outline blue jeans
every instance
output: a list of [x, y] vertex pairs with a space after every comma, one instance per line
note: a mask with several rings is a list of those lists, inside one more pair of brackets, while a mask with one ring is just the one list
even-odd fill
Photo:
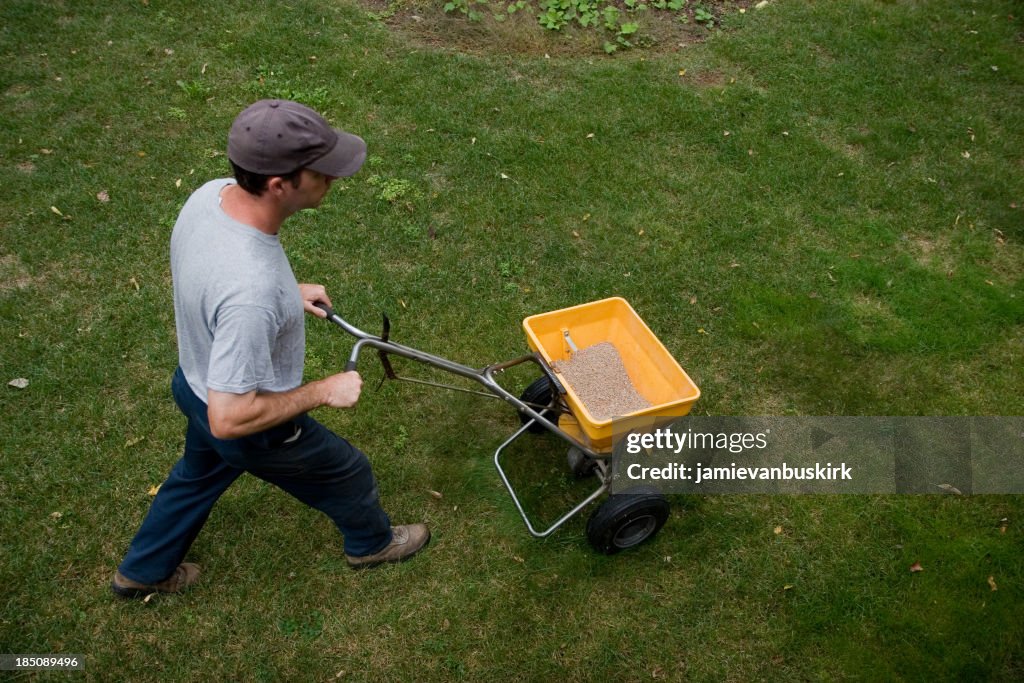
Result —
[[122, 576], [148, 585], [168, 578], [184, 558], [220, 496], [243, 472], [250, 472], [330, 517], [344, 536], [344, 552], [352, 556], [370, 555], [384, 549], [392, 540], [390, 520], [380, 505], [376, 481], [366, 455], [305, 414], [267, 430], [238, 439], [224, 440], [211, 436], [206, 404], [193, 393], [179, 367], [171, 382], [174, 399], [188, 421], [183, 455], [159, 490], [119, 569]]

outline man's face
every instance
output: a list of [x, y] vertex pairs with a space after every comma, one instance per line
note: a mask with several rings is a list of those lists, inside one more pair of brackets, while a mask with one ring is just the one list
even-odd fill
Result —
[[296, 205], [296, 210], [319, 207], [335, 178], [309, 169], [303, 169], [300, 174], [298, 187], [294, 188], [294, 197]]

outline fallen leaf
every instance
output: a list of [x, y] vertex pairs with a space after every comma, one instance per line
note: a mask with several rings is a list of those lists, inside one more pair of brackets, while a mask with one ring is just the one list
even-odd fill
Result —
[[936, 486], [941, 489], [950, 493], [957, 495], [962, 495], [962, 492], [957, 488], [950, 484], [937, 484]]
[[52, 519], [56, 520], [62, 518], [63, 514], [59, 511], [55, 511], [55, 512], [50, 513], [49, 517]]
[[8, 382], [8, 386], [19, 389], [23, 389], [27, 388], [29, 384], [29, 380], [25, 378], [16, 378]]
[[578, 231], [574, 230], [573, 229], [572, 234], [575, 238], [580, 238], [580, 235]]
[[125, 442], [125, 447], [132, 447], [144, 441], [146, 437], [144, 436], [140, 436], [129, 440]]
[[512, 559], [517, 562], [520, 563], [524, 563], [525, 561], [524, 559], [516, 555], [512, 555]]
[[510, 177], [504, 173], [502, 173], [504, 172], [500, 173], [500, 177], [503, 179], [510, 179]]
[[965, 150], [961, 154], [962, 157], [966, 159], [969, 159], [971, 155], [970, 156], [970, 152]]
[[642, 229], [641, 228], [638, 232], [638, 236], [643, 236], [645, 233], [646, 232]]
[[129, 284], [133, 285], [136, 291], [140, 291], [140, 287], [138, 282], [135, 277], [131, 277], [129, 281]]
[[149, 603], [153, 597], [158, 593], [154, 592], [145, 596], [144, 600], [143, 598], [143, 603]]
[[1001, 534], [1005, 534], [1007, 530], [1008, 526], [1008, 518], [1003, 518], [1000, 522], [1000, 532]]
[[916, 562], [910, 566], [909, 570], [911, 573], [915, 573], [924, 571], [922, 566], [921, 566], [920, 562]]
[[992, 591], [996, 591], [997, 589], [997, 585], [994, 579], [994, 576], [989, 576], [987, 580], [988, 583]]
[[175, 185], [176, 188], [180, 188], [182, 183], [182, 178], [181, 180], [180, 178], [176, 180]]
[[689, 300], [689, 304], [691, 305], [695, 305], [697, 302], [697, 297], [695, 296], [691, 296], [691, 298]]
[[780, 526], [776, 526], [774, 529], [774, 534], [778, 535], [782, 533], [784, 527]]
[[787, 591], [793, 589], [794, 586], [791, 584], [785, 584], [783, 588], [784, 591]]
[[97, 200], [103, 203], [109, 202], [109, 196], [108, 192], [104, 190], [100, 192], [96, 195]]
[[147, 496], [156, 496], [162, 484], [158, 484], [150, 487], [147, 492]]
[[704, 328], [698, 328], [697, 332], [700, 334], [706, 334], [706, 332]]
[[55, 206], [51, 206], [50, 208], [51, 212], [52, 212], [58, 216], [63, 217], [64, 217], [64, 214]]
[[443, 495], [439, 492], [434, 490], [428, 490], [428, 493], [433, 497], [437, 499], [442, 499]]
[[681, 69], [680, 71], [679, 69], [678, 75], [682, 77], [683, 76], [685, 76], [687, 70], [685, 69]]
[[595, 134], [593, 133], [589, 133], [586, 137], [587, 139], [591, 139], [595, 137]]

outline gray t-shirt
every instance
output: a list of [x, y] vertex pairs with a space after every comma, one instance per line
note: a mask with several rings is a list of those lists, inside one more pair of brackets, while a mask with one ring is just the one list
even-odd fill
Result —
[[252, 390], [274, 392], [287, 391], [301, 385], [304, 359], [304, 331], [303, 304], [297, 283], [277, 235], [268, 235], [229, 217], [220, 206], [220, 191], [234, 180], [226, 178], [207, 182], [187, 200], [173, 229], [171, 240], [171, 265], [180, 366], [190, 387], [205, 403], [208, 389], [241, 395]]

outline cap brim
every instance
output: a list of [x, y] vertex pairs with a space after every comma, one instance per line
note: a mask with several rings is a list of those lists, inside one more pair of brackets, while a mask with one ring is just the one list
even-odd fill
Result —
[[322, 174], [334, 177], [347, 177], [355, 174], [361, 167], [366, 159], [367, 147], [363, 139], [358, 136], [336, 129], [335, 130], [338, 136], [337, 142], [332, 150], [313, 162], [308, 164], [307, 167]]

